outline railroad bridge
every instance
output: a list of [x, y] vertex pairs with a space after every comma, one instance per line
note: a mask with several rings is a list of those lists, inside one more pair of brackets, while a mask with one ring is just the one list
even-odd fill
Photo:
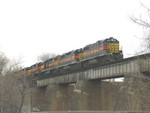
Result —
[[[145, 55], [141, 55], [134, 57], [128, 58], [118, 61], [112, 62], [108, 64], [98, 67], [78, 72], [68, 74], [61, 76], [39, 80], [37, 82], [37, 87], [32, 89], [32, 106], [34, 106], [38, 107], [42, 110], [46, 111], [57, 111], [80, 110], [102, 110], [107, 111], [116, 110], [123, 111], [130, 110], [134, 111], [141, 110], [150, 110], [150, 104], [149, 100], [145, 99], [144, 102], [144, 106], [137, 98], [139, 97], [134, 94], [132, 96], [130, 89], [137, 89], [135, 88], [139, 85], [135, 85], [139, 79], [137, 79], [139, 76], [142, 77], [142, 81], [145, 77], [149, 77], [150, 63], [150, 54], [143, 54]], [[120, 77], [125, 80], [123, 81], [116, 82], [114, 81], [109, 80], [111, 79], [118, 78]], [[31, 104], [29, 101], [31, 99], [27, 99], [27, 100], [25, 104]], [[146, 82], [143, 83], [147, 84]]]
[[39, 87], [46, 86], [50, 84], [61, 84], [77, 82], [79, 80], [88, 80], [105, 79], [110, 79], [114, 78], [123, 77], [126, 75], [135, 74], [139, 72], [140, 71], [144, 73], [148, 72], [148, 71], [150, 64], [150, 60], [148, 56], [150, 54], [147, 54], [147, 59], [145, 55], [140, 55], [137, 60], [137, 57], [133, 57], [124, 59], [119, 61], [112, 62], [109, 64], [105, 65], [95, 68], [90, 69], [83, 71], [78, 72], [64, 75], [65, 76], [59, 76], [51, 78], [50, 78], [43, 80], [38, 80], [37, 82], [37, 86]]

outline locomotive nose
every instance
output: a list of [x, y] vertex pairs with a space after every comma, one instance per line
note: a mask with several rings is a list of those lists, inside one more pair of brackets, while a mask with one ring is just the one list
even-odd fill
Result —
[[110, 53], [119, 53], [119, 43], [112, 43], [108, 45], [109, 54]]

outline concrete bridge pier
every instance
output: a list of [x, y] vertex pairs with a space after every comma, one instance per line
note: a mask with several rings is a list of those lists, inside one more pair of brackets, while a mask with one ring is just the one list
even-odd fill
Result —
[[[24, 107], [30, 107], [28, 108], [32, 107], [36, 107], [40, 109], [41, 110], [43, 110], [44, 99], [45, 97], [46, 87], [42, 87], [40, 88], [35, 87], [33, 88], [28, 89], [25, 96], [24, 103], [23, 102], [24, 106], [23, 104]], [[16, 98], [16, 102], [19, 101], [20, 102], [19, 98], [20, 99], [21, 98], [19, 93]]]
[[89, 98], [90, 94], [89, 96], [89, 91], [87, 87], [88, 81], [79, 80], [79, 82], [78, 80], [74, 87], [72, 98], [70, 103], [69, 110], [87, 110], [88, 107], [89, 109]]
[[70, 87], [73, 87], [67, 84], [62, 84], [60, 85], [56, 84], [52, 84], [47, 87], [45, 97], [44, 110], [57, 111], [61, 111], [68, 110], [68, 107], [67, 107], [69, 103], [68, 104], [69, 98], [72, 98], [69, 96], [73, 94], [69, 94], [73, 88]]
[[88, 80], [78, 80], [76, 84], [74, 89], [73, 92], [72, 100], [69, 107], [69, 110], [114, 110], [116, 103], [117, 94], [119, 89], [119, 83], [113, 83], [106, 81], [105, 82], [100, 80], [86, 81]]
[[44, 102], [44, 96], [46, 91], [46, 87], [41, 87], [43, 88], [31, 88], [30, 93], [31, 93], [30, 96], [31, 99], [30, 100], [31, 105], [29, 106], [33, 107], [37, 107], [41, 109], [42, 109]]

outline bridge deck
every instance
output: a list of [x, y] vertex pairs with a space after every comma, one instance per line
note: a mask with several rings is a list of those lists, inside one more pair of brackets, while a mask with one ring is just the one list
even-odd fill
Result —
[[90, 69], [84, 71], [68, 74], [62, 76], [58, 76], [53, 78], [43, 79], [45, 80], [39, 80], [37, 81], [37, 85], [38, 87], [47, 86], [48, 84], [52, 84], [54, 83], [58, 84], [69, 83], [76, 82], [78, 80], [89, 80], [98, 79], [113, 78], [120, 77], [125, 75], [134, 74], [138, 73], [142, 71], [143, 72], [148, 72], [150, 68], [150, 57], [143, 58], [142, 54], [139, 58], [138, 60], [137, 57], [133, 57], [121, 60], [122, 61], [112, 63], [112, 64], [107, 65], [96, 68]]

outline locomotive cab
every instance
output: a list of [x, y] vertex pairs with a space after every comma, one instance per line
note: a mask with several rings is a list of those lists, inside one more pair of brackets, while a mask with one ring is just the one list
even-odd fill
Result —
[[107, 47], [107, 55], [109, 55], [110, 54], [113, 60], [114, 59], [116, 60], [123, 59], [123, 57], [122, 50], [120, 50], [119, 43], [119, 41], [118, 40], [113, 38], [114, 37], [111, 37], [107, 39], [106, 38], [105, 43]]
[[107, 39], [104, 41], [104, 43], [107, 47], [107, 50], [108, 54], [118, 53], [122, 53], [123, 52], [119, 50], [119, 41], [118, 40], [113, 38], [114, 37], [111, 37]]

